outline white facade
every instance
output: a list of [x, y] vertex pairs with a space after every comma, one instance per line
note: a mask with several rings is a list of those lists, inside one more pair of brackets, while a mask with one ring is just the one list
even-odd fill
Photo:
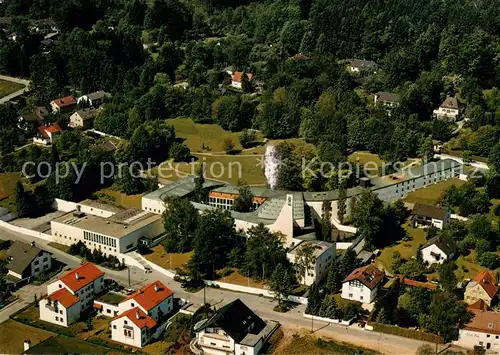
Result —
[[439, 108], [434, 110], [433, 113], [434, 117], [441, 120], [445, 120], [451, 122], [455, 122], [457, 119], [459, 115], [459, 109], [448, 108], [439, 107]]
[[452, 344], [467, 348], [472, 349], [476, 346], [480, 346], [486, 349], [487, 352], [491, 352], [496, 354], [500, 353], [500, 334], [489, 333], [481, 331], [464, 329], [459, 329], [459, 336], [458, 340], [452, 342], [454, 343]]
[[78, 302], [66, 309], [60, 302], [51, 302], [47, 299], [41, 299], [39, 302], [39, 316], [41, 320], [52, 323], [57, 325], [66, 327], [77, 321], [80, 318], [81, 308], [80, 309], [81, 302]]
[[371, 303], [376, 296], [378, 291], [378, 286], [374, 287], [374, 289], [370, 289], [358, 280], [353, 280], [349, 281], [343, 282], [342, 286], [342, 290], [341, 297], [345, 299], [362, 302], [363, 303]]
[[158, 322], [160, 319], [159, 314], [166, 315], [173, 311], [174, 301], [174, 296], [173, 294], [154, 307], [148, 310], [147, 310], [137, 302], [133, 299], [128, 300], [121, 302], [118, 306], [119, 314], [120, 314], [135, 307], [138, 307], [145, 313], [156, 321]]
[[197, 344], [203, 351], [204, 354], [219, 355], [226, 355], [230, 354], [241, 355], [257, 355], [265, 343], [261, 337], [254, 346], [250, 346], [237, 343], [222, 329], [218, 327], [209, 327], [196, 333]]
[[66, 285], [63, 281], [59, 280], [52, 283], [47, 286], [47, 291], [49, 295], [56, 291], [62, 288], [66, 288], [70, 293], [76, 296], [80, 299], [81, 305], [81, 309], [84, 310], [93, 306], [95, 295], [100, 293], [103, 289], [104, 283], [104, 274], [97, 279], [85, 286], [78, 290], [74, 291]]
[[[44, 272], [46, 272], [51, 269], [52, 264], [50, 263], [52, 262], [51, 258], [51, 254], [43, 250], [39, 255], [34, 258], [29, 266], [30, 270], [29, 276], [35, 277]], [[23, 275], [17, 273], [9, 269], [8, 271], [8, 275], [11, 275], [19, 279], [24, 279]]]
[[435, 263], [441, 264], [445, 262], [448, 258], [449, 256], [439, 248], [436, 244], [432, 244], [422, 249], [422, 253], [424, 262], [426, 262], [430, 265], [431, 265]]
[[145, 327], [141, 329], [132, 321], [126, 316], [124, 316], [117, 319], [111, 321], [110, 327], [111, 329], [111, 338], [115, 341], [119, 342], [136, 347], [141, 347], [147, 344], [150, 340], [151, 336], [149, 328]]
[[[307, 271], [306, 269], [305, 280], [303, 275], [297, 275], [297, 277], [300, 281], [300, 283], [309, 286], [315, 282], [319, 282], [326, 276], [328, 272], [328, 268], [334, 258], [336, 250], [335, 245], [334, 242], [332, 245], [317, 252], [318, 255], [316, 257], [314, 263]], [[287, 257], [293, 265], [296, 263], [298, 259], [294, 249], [292, 252], [287, 253]], [[300, 248], [300, 244], [295, 248]]]
[[116, 305], [108, 304], [108, 303], [95, 300], [94, 302], [94, 306], [97, 305], [100, 307], [99, 312], [101, 314], [108, 317], [113, 317], [117, 316], [120, 312], [119, 311], [119, 307]]

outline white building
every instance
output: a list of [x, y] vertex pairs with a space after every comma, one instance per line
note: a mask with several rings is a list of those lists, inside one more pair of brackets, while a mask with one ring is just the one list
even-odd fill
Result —
[[388, 92], [377, 92], [374, 96], [374, 101], [375, 105], [381, 105], [386, 107], [391, 108], [399, 106], [401, 99], [400, 95]]
[[442, 264], [447, 260], [452, 257], [455, 251], [455, 246], [453, 241], [446, 238], [442, 236], [436, 236], [428, 241], [422, 249], [422, 254], [424, 262], [426, 262], [430, 265], [435, 263]]
[[99, 109], [91, 108], [85, 108], [87, 109], [78, 110], [70, 116], [70, 120], [68, 126], [74, 128], [81, 128], [85, 130], [92, 128], [94, 120], [98, 115], [100, 111]]
[[483, 300], [479, 300], [467, 308], [475, 315], [471, 322], [466, 325], [464, 329], [459, 329], [459, 338], [452, 344], [467, 348], [472, 349], [476, 346], [483, 347], [487, 353], [500, 353], [500, 313], [491, 311], [489, 311], [487, 306]]
[[236, 300], [219, 309], [207, 319], [201, 321], [196, 324], [194, 329], [196, 333], [196, 341], [195, 346], [205, 354], [222, 355], [234, 354], [237, 355], [255, 355], [259, 353], [269, 338], [279, 326], [278, 322], [270, 321], [266, 322], [259, 317], [240, 300]]
[[79, 267], [72, 270], [57, 280], [51, 283], [47, 287], [48, 295], [42, 298], [39, 303], [40, 319], [49, 322], [59, 325], [67, 326], [76, 321], [80, 318], [80, 313], [87, 310], [93, 306], [95, 295], [100, 293], [103, 289], [104, 285], [104, 273], [92, 263], [87, 262]]
[[455, 122], [457, 119], [460, 113], [458, 101], [456, 97], [452, 97], [448, 96], [439, 107], [439, 108], [434, 110], [433, 113], [434, 118], [441, 120], [444, 120], [450, 122]]
[[357, 301], [364, 303], [371, 303], [376, 296], [381, 283], [385, 276], [386, 275], [372, 264], [355, 269], [354, 271], [343, 280], [341, 297], [345, 299]]
[[413, 208], [412, 213], [412, 217], [415, 227], [422, 225], [423, 226], [433, 226], [441, 230], [449, 223], [451, 216], [451, 212], [449, 209], [420, 203], [416, 203]]
[[76, 106], [77, 102], [72, 96], [69, 96], [61, 98], [51, 101], [50, 104], [53, 113], [57, 113], [60, 112], [62, 113], [67, 112], [74, 108]]
[[35, 246], [35, 242], [29, 244], [15, 240], [7, 252], [9, 259], [7, 266], [8, 274], [18, 279], [24, 279], [30, 277], [35, 277], [42, 273], [48, 272], [52, 266], [51, 254], [50, 253]]
[[36, 144], [46, 145], [55, 143], [55, 140], [61, 135], [63, 131], [57, 123], [53, 123], [48, 125], [43, 125], [38, 127], [38, 131], [37, 135], [33, 138], [33, 142]]
[[351, 72], [356, 73], [360, 73], [364, 72], [369, 73], [374, 73], [378, 70], [378, 66], [375, 62], [367, 60], [355, 59], [353, 60], [352, 60], [349, 67]]
[[297, 274], [297, 278], [299, 282], [308, 286], [312, 285], [315, 282], [319, 282], [327, 275], [329, 266], [334, 259], [336, 251], [335, 248], [335, 244], [322, 241], [318, 241], [305, 241], [299, 244], [289, 252], [287, 253], [287, 257], [293, 265], [300, 262], [301, 256], [300, 250], [305, 247], [312, 247], [313, 251], [312, 255], [314, 260], [305, 273], [301, 275]]
[[[96, 249], [100, 250], [107, 255], [111, 254], [116, 255], [132, 250], [137, 246], [141, 238], [146, 238], [150, 240], [160, 235], [164, 230], [161, 216], [156, 214], [134, 209], [123, 210], [117, 213], [105, 211], [102, 207], [96, 207], [96, 211], [91, 213], [98, 213], [102, 211], [104, 215], [113, 213], [110, 217], [105, 217], [83, 212], [82, 209], [70, 212], [51, 221], [51, 228], [53, 241], [65, 245], [70, 245], [81, 241], [90, 249]], [[94, 209], [94, 207], [87, 206], [86, 209]]]
[[160, 281], [156, 281], [141, 288], [126, 298], [118, 304], [118, 315], [111, 321], [111, 328], [112, 340], [137, 347], [141, 347], [145, 345], [161, 331], [169, 315], [173, 311], [174, 303], [174, 293], [162, 283]]
[[[234, 72], [232, 75], [231, 86], [238, 89], [242, 89], [242, 78], [243, 72]], [[253, 80], [253, 74], [249, 73], [247, 73], [247, 77], [249, 82]]]
[[102, 104], [106, 99], [111, 98], [111, 94], [108, 93], [104, 91], [98, 91], [96, 92], [95, 92], [78, 97], [77, 102], [79, 104], [85, 103], [89, 105], [90, 106], [96, 107]]

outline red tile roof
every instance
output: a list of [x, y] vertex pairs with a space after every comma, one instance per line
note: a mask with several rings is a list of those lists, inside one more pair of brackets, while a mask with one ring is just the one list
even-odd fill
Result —
[[155, 327], [157, 323], [154, 319], [147, 315], [138, 307], [133, 307], [135, 308], [130, 309], [116, 316], [113, 320], [120, 319], [118, 318], [126, 317], [130, 320], [137, 326], [141, 329], [145, 327], [151, 328]]
[[67, 97], [60, 98], [52, 101], [54, 104], [61, 108], [61, 107], [65, 107], [69, 106], [74, 105], [77, 103], [75, 99], [71, 96], [67, 96]]
[[370, 264], [366, 266], [355, 269], [352, 273], [345, 278], [343, 282], [347, 282], [353, 280], [357, 280], [364, 284], [368, 288], [372, 289], [384, 278], [385, 274], [374, 266]]
[[38, 128], [39, 130], [45, 138], [49, 138], [48, 132], [52, 134], [58, 132], [62, 133], [62, 129], [60, 127], [57, 123], [51, 123], [53, 124], [42, 126], [41, 126]]
[[498, 288], [495, 278], [486, 270], [485, 270], [475, 276], [473, 280], [474, 281], [482, 287], [488, 295], [492, 298], [497, 294]]
[[172, 291], [159, 281], [156, 281], [148, 285], [143, 286], [143, 287], [132, 294], [122, 301], [123, 302], [133, 299], [141, 306], [142, 306], [147, 312], [169, 297], [173, 295], [173, 291]]
[[437, 285], [432, 283], [421, 282], [409, 279], [404, 279], [404, 284], [408, 286], [419, 287], [425, 288], [431, 290], [435, 290], [437, 289]]
[[473, 308], [472, 306], [476, 305], [477, 302], [468, 308], [473, 314], [474, 312], [474, 317], [471, 322], [466, 325], [465, 328], [466, 330], [477, 331], [492, 334], [500, 334], [500, 313], [489, 311], [482, 309]]
[[57, 301], [62, 304], [65, 308], [68, 308], [79, 302], [79, 298], [70, 293], [66, 288], [63, 288], [58, 290], [47, 296], [45, 297], [48, 299], [52, 301]]
[[[241, 78], [243, 73], [241, 72], [234, 72], [233, 75], [232, 80], [236, 82], [241, 82]], [[249, 80], [252, 80], [253, 76], [253, 74], [249, 73], [247, 73], [247, 76]]]
[[488, 307], [485, 301], [481, 299], [471, 304], [468, 308], [471, 309], [484, 310], [484, 311], [488, 310]]
[[72, 270], [63, 276], [59, 280], [61, 281], [74, 292], [86, 286], [92, 282], [96, 280], [104, 274], [100, 269], [96, 267], [93, 263], [88, 262]]

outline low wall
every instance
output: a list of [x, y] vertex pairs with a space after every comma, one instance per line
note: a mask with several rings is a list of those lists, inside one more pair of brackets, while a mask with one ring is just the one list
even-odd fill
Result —
[[340, 222], [333, 217], [331, 219], [332, 224], [335, 226], [336, 230], [337, 229], [344, 232], [347, 232], [355, 234], [357, 232], [357, 228], [340, 224]]
[[52, 237], [51, 235], [21, 227], [16, 226], [3, 221], [0, 221], [0, 227], [4, 228], [13, 232], [14, 232], [26, 235], [33, 237], [43, 239], [52, 242]]
[[77, 203], [60, 199], [57, 199], [57, 197], [54, 201], [52, 206], [55, 210], [63, 212], [70, 212], [76, 210]]
[[339, 250], [345, 250], [352, 246], [353, 243], [351, 242], [336, 242], [336, 249]]
[[412, 329], [399, 327], [391, 325], [374, 322], [370, 322], [370, 327], [371, 325], [374, 331], [389, 334], [410, 338], [434, 343], [438, 343], [443, 344], [444, 342], [443, 338], [435, 334], [428, 333], [419, 331]]
[[119, 257], [123, 258], [126, 265], [133, 266], [140, 268], [141, 270], [145, 270], [145, 269], [144, 265], [140, 263], [140, 262], [129, 255], [127, 254], [119, 254]]
[[457, 214], [451, 214], [450, 217], [452, 219], [456, 219], [462, 221], [468, 221], [468, 218], [466, 217], [461, 216]]
[[313, 318], [312, 319], [314, 320], [321, 321], [329, 323], [334, 323], [344, 325], [351, 325], [353, 321], [353, 319], [349, 320], [333, 319], [316, 316], [305, 313], [303, 313], [303, 317], [309, 319]]

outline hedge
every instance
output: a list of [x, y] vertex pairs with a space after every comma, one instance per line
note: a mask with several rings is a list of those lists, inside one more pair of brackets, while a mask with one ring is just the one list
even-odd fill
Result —
[[406, 337], [425, 341], [434, 343], [438, 343], [443, 344], [444, 340], [441, 336], [412, 329], [374, 322], [370, 322], [369, 325], [372, 326], [374, 331]]

